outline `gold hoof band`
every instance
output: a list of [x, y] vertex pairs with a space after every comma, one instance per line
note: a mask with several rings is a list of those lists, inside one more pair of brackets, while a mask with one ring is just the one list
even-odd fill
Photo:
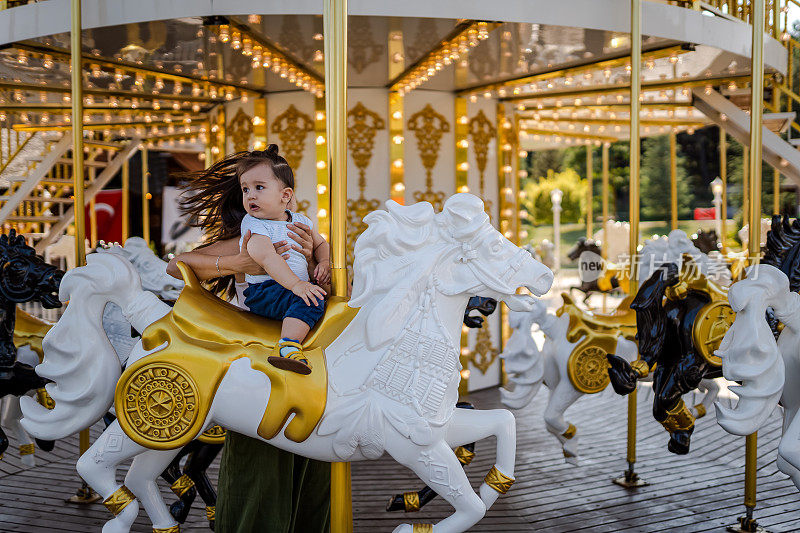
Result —
[[195, 486], [194, 482], [192, 480], [188, 475], [184, 474], [179, 478], [171, 485], [171, 489], [179, 498], [183, 496], [186, 492]]
[[206, 517], [209, 522], [214, 521], [215, 521], [215, 506], [207, 506], [205, 509]]
[[123, 485], [107, 498], [103, 502], [107, 509], [115, 516], [122, 512], [127, 505], [134, 501], [135, 497], [131, 491], [125, 486]]
[[637, 359], [631, 363], [632, 369], [638, 374], [639, 378], [647, 377], [650, 372], [650, 368], [647, 362], [641, 359]]
[[707, 413], [707, 411], [704, 405], [702, 404], [698, 404], [694, 406], [694, 408], [697, 413], [697, 419], [704, 417]]
[[469, 450], [462, 446], [458, 446], [455, 451], [455, 454], [461, 464], [465, 466], [470, 464], [475, 457], [475, 453]]
[[683, 401], [682, 399], [672, 410], [667, 411], [667, 418], [661, 423], [664, 428], [671, 433], [675, 431], [683, 430], [687, 430], [693, 427], [695, 419]]
[[412, 533], [433, 533], [433, 524], [412, 524]]
[[403, 494], [404, 506], [405, 512], [416, 512], [420, 510], [420, 503], [419, 494], [416, 492], [406, 492]]
[[499, 493], [504, 495], [509, 490], [514, 483], [515, 479], [506, 475], [499, 471], [494, 465], [484, 479], [487, 485]]
[[576, 434], [577, 430], [575, 426], [569, 422], [567, 430], [561, 435], [566, 439], [569, 440], [573, 438]]
[[180, 533], [180, 526], [176, 524], [176, 525], [172, 526], [168, 528], [153, 528], [153, 533]]
[[31, 455], [35, 453], [35, 445], [33, 443], [29, 444], [19, 445], [19, 451], [20, 455]]

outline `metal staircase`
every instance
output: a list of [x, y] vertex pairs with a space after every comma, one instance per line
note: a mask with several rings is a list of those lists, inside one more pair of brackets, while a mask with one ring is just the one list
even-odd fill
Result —
[[[63, 234], [74, 218], [72, 166], [73, 162], [72, 137], [68, 134], [60, 137], [41, 138], [43, 145], [38, 152], [25, 151], [26, 145], [30, 146], [33, 135], [4, 152], [4, 162], [0, 176], [0, 224], [6, 225], [13, 224], [19, 232], [38, 240], [35, 249], [40, 253]], [[140, 146], [142, 140], [136, 137], [127, 141], [115, 142], [84, 140], [84, 198], [87, 205], [108, 183]]]
[[[733, 102], [718, 92], [707, 88], [698, 87], [693, 90], [693, 105], [727, 133], [739, 142], [746, 146], [749, 142], [750, 124], [750, 115]], [[762, 159], [800, 187], [800, 151], [790, 142], [784, 139], [772, 130], [780, 131], [784, 128], [771, 128], [764, 124], [762, 128]], [[763, 123], [783, 123], [788, 127], [795, 117], [795, 112], [771, 113], [764, 112], [763, 117]]]

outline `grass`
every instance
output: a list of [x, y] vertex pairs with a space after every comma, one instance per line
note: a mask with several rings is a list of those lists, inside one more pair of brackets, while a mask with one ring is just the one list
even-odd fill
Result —
[[[561, 224], [561, 266], [566, 267], [577, 267], [577, 261], [571, 261], [566, 254], [574, 245], [580, 237], [585, 236], [586, 232], [585, 225], [577, 223]], [[654, 221], [641, 221], [640, 226], [640, 243], [656, 234], [663, 235], [669, 232], [670, 226], [668, 222]], [[532, 227], [525, 224], [524, 229], [528, 230], [528, 242], [535, 246], [545, 239], [553, 241], [553, 225]], [[686, 232], [689, 236], [701, 229], [706, 230], [715, 229], [715, 220], [680, 220], [677, 227]], [[602, 227], [599, 223], [594, 226], [595, 233]], [[731, 229], [733, 221], [729, 221], [727, 227]]]

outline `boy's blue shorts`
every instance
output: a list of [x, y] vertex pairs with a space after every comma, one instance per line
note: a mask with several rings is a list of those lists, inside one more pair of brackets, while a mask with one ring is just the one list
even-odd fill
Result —
[[313, 328], [323, 315], [325, 307], [325, 300], [320, 301], [318, 306], [308, 305], [297, 295], [273, 280], [268, 280], [260, 283], [251, 285], [244, 291], [245, 303], [252, 313], [275, 320], [282, 320], [287, 317], [291, 317], [301, 320]]

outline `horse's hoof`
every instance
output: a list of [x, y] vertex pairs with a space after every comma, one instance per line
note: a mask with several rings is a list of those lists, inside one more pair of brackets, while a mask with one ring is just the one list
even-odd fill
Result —
[[393, 533], [413, 533], [413, 526], [410, 524], [400, 524], [400, 525], [396, 527], [393, 531]]
[[388, 512], [401, 511], [405, 510], [404, 499], [402, 494], [391, 497], [387, 503], [386, 510]]
[[677, 431], [671, 434], [668, 444], [668, 450], [672, 453], [679, 455], [685, 455], [689, 453], [690, 449], [690, 444], [691, 432]]
[[36, 466], [36, 462], [35, 457], [32, 453], [27, 455], [22, 455], [20, 459], [22, 463], [26, 466], [30, 468], [32, 468]]
[[636, 388], [638, 375], [626, 360], [618, 356], [611, 354], [607, 354], [607, 359], [610, 365], [608, 372], [611, 384], [615, 392], [620, 395], [626, 395], [632, 393]]
[[38, 448], [43, 451], [48, 452], [52, 451], [54, 449], [55, 441], [49, 440], [41, 440], [36, 437], [35, 441]]
[[[183, 498], [171, 504], [170, 509], [169, 508], [170, 513], [175, 520], [182, 524], [185, 522], [189, 514], [191, 508], [191, 504], [184, 503]], [[193, 500], [196, 494], [189, 494], [197, 489], [194, 488], [190, 488], [183, 497], [189, 497]]]

